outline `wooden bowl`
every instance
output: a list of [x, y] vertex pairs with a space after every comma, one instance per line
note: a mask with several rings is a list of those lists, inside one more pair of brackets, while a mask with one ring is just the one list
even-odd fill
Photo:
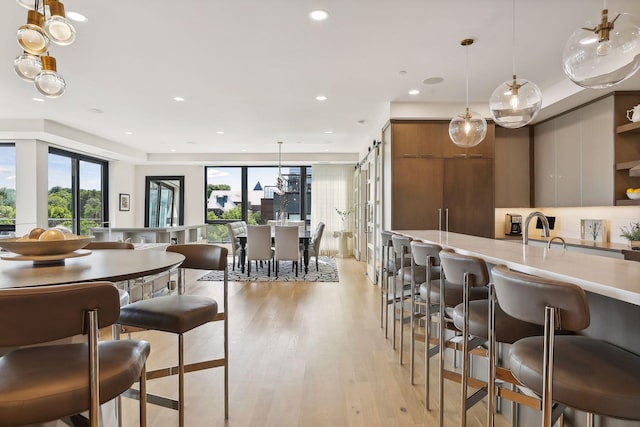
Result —
[[29, 256], [54, 255], [71, 253], [84, 247], [95, 238], [92, 236], [79, 236], [61, 240], [52, 240], [48, 241], [34, 240], [25, 240], [20, 238], [0, 239], [0, 246], [6, 250], [17, 254]]

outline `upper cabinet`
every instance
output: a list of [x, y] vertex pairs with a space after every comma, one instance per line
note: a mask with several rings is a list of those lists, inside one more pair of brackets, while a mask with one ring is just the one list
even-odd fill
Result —
[[610, 96], [534, 126], [534, 165], [535, 187], [535, 207], [610, 206], [614, 201], [613, 191], [614, 187], [614, 135], [613, 131], [614, 115], [614, 97]]
[[530, 129], [527, 127], [515, 129], [511, 129], [495, 126], [494, 166], [495, 174], [495, 208], [530, 208]]
[[631, 200], [626, 197], [626, 188], [640, 188], [640, 171], [637, 170], [640, 163], [640, 122], [630, 122], [627, 116], [627, 110], [632, 109], [635, 105], [640, 104], [640, 92], [623, 92], [615, 94], [615, 110], [614, 108], [615, 132], [614, 136], [615, 142], [615, 163], [614, 194], [617, 205], [640, 205], [640, 200]]

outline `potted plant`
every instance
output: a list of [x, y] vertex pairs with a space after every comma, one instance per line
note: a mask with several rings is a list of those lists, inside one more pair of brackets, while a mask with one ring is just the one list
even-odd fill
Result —
[[640, 248], [640, 222], [629, 223], [631, 224], [627, 227], [621, 227], [621, 232], [620, 237], [626, 238], [629, 242], [629, 246], [632, 248]]
[[349, 216], [353, 211], [354, 213], [354, 208], [352, 207], [346, 210], [342, 211], [336, 208], [336, 211], [340, 217], [342, 225], [342, 227], [341, 231], [346, 231], [347, 229], [347, 221]]

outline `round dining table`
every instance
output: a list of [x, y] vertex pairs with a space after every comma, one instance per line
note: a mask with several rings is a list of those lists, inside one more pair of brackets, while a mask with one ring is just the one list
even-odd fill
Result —
[[40, 265], [28, 260], [18, 260], [0, 259], [0, 289], [33, 286], [38, 286], [95, 281], [110, 281], [115, 282], [134, 279], [164, 272], [179, 266], [184, 260], [184, 256], [178, 253], [152, 250], [143, 250], [111, 249], [109, 250], [93, 250], [89, 255], [65, 259], [64, 263]]

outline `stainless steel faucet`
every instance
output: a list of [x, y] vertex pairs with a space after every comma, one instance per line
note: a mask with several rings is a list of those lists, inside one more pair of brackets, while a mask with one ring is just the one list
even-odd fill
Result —
[[534, 211], [527, 216], [524, 222], [523, 240], [523, 244], [528, 244], [528, 232], [530, 220], [535, 217], [540, 218], [542, 225], [543, 229], [542, 233], [542, 237], [549, 237], [550, 233], [549, 223], [546, 217], [542, 212], [538, 211]]

